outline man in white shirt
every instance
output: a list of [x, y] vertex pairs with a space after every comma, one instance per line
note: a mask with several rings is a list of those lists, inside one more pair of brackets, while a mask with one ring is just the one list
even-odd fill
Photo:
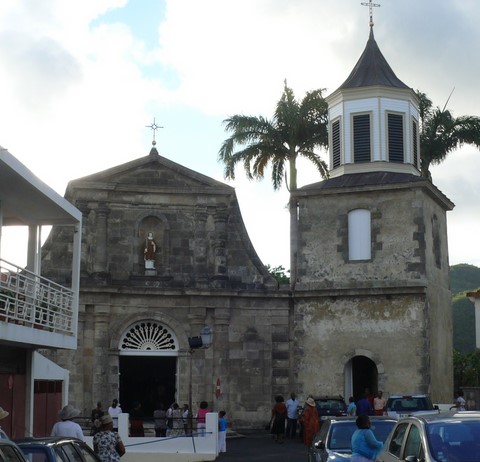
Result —
[[108, 411], [108, 415], [109, 413], [112, 417], [113, 423], [113, 431], [118, 431], [118, 417], [122, 412], [122, 410], [119, 403], [117, 399], [113, 399], [112, 404], [109, 408]]
[[295, 438], [296, 434], [297, 426], [298, 414], [299, 402], [296, 398], [295, 393], [292, 392], [289, 399], [286, 401], [287, 413], [286, 438]]
[[80, 411], [76, 409], [71, 405], [66, 405], [58, 414], [61, 421], [55, 423], [52, 429], [51, 436], [66, 437], [73, 437], [85, 441], [85, 438], [82, 430], [79, 424], [71, 420], [79, 415]]
[[456, 406], [458, 411], [465, 411], [466, 409], [466, 401], [464, 398], [464, 392], [460, 390], [457, 398], [456, 401]]

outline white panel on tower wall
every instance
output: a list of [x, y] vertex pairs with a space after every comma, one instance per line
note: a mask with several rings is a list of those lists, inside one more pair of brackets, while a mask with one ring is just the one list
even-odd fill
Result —
[[371, 215], [369, 210], [363, 209], [356, 209], [349, 212], [348, 217], [348, 236], [349, 260], [367, 260], [371, 259]]

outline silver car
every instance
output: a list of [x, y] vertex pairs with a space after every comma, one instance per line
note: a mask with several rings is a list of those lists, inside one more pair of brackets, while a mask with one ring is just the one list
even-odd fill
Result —
[[[350, 460], [352, 451], [351, 446], [351, 439], [354, 432], [357, 428], [356, 423], [356, 417], [331, 417], [324, 420], [319, 431], [315, 436], [308, 454], [309, 462], [321, 462], [340, 461], [345, 462]], [[397, 421], [391, 418], [380, 416], [370, 416], [371, 428], [376, 438], [383, 442], [387, 437]]]
[[463, 412], [413, 416], [399, 420], [386, 441], [383, 449], [377, 457], [377, 462], [397, 462], [401, 461], [412, 462], [480, 462], [480, 412]]

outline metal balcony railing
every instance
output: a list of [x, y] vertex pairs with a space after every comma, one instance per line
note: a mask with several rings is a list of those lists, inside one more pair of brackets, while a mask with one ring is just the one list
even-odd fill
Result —
[[66, 335], [74, 335], [73, 291], [45, 278], [4, 260], [0, 259], [0, 322], [10, 322], [33, 328], [41, 329]]

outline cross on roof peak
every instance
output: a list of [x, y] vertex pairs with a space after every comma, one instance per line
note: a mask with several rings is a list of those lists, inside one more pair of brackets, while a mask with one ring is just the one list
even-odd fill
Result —
[[156, 144], [155, 135], [156, 137], [156, 130], [163, 128], [165, 127], [161, 126], [159, 126], [155, 121], [155, 117], [152, 124], [146, 126], [146, 128], [150, 128], [153, 132], [153, 137], [152, 146], [155, 146]]
[[370, 17], [369, 24], [370, 28], [373, 28], [374, 24], [373, 19], [373, 7], [380, 7], [381, 5], [376, 3], [372, 3], [372, 0], [367, 1], [369, 2], [362, 2], [361, 5], [364, 6], [368, 6], [369, 8], [369, 19]]

